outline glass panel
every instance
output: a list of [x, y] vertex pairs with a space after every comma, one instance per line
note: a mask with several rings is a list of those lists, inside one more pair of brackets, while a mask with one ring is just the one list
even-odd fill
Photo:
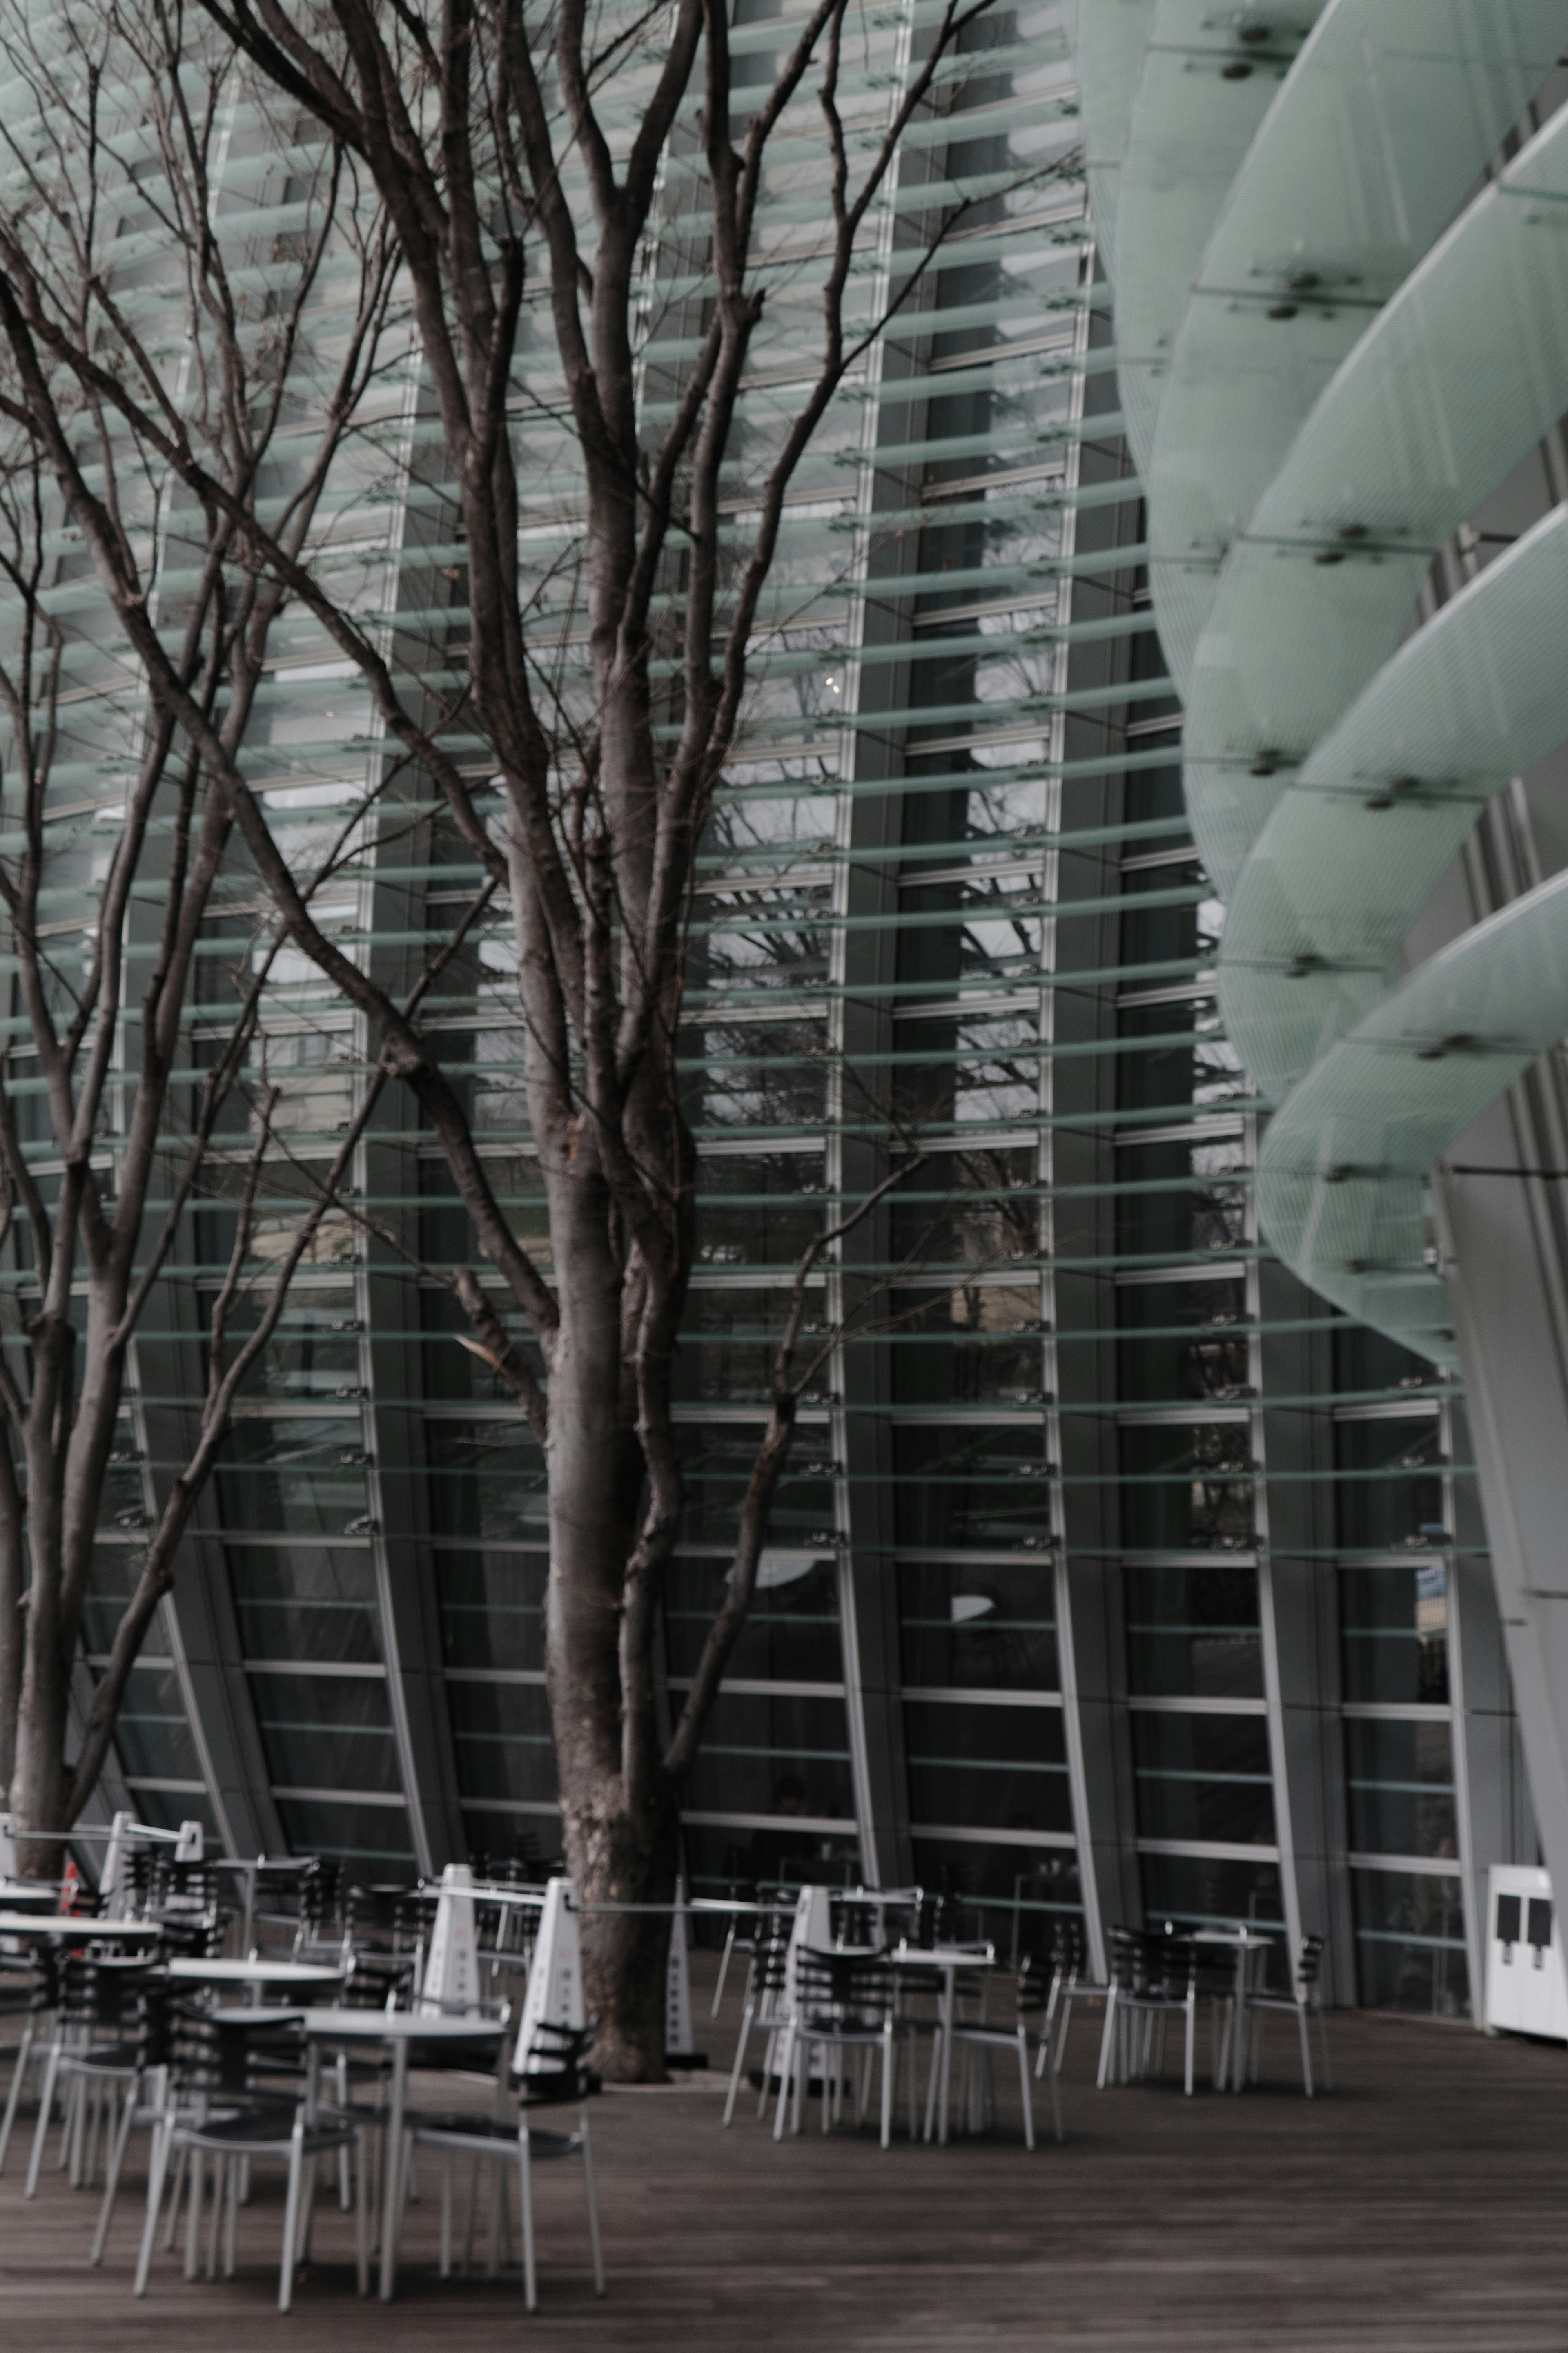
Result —
[[[812, 1559], [804, 1553], [797, 1558], [784, 1557], [775, 1562], [782, 1581], [759, 1590], [726, 1671], [731, 1677], [838, 1683], [843, 1675], [836, 1568], [831, 1559]], [[727, 1565], [721, 1560], [677, 1559], [666, 1575], [665, 1624], [669, 1672], [678, 1678], [693, 1673], [721, 1596]]]
[[1145, 1855], [1139, 1858], [1145, 1918], [1152, 1926], [1169, 1919], [1180, 1927], [1216, 1925], [1234, 1926], [1245, 1925], [1265, 1930], [1284, 1926], [1279, 1867], [1272, 1863], [1182, 1856]]
[[446, 1663], [451, 1667], [543, 1670], [543, 1601], [549, 1558], [545, 1553], [447, 1548], [437, 1554], [436, 1563]]
[[1122, 1336], [1117, 1349], [1119, 1395], [1128, 1403], [1179, 1405], [1189, 1399], [1224, 1399], [1239, 1394], [1249, 1379], [1247, 1341], [1237, 1327], [1246, 1323], [1245, 1286], [1238, 1277], [1181, 1282], [1122, 1284], [1117, 1290], [1117, 1324]]
[[381, 1660], [380, 1624], [374, 1570], [368, 1550], [229, 1546], [227, 1556], [244, 1651], [248, 1658], [369, 1662]]
[[205, 1788], [197, 1749], [190, 1732], [178, 1681], [174, 1670], [143, 1665], [132, 1669], [116, 1725], [115, 1740], [123, 1768], [128, 1775], [190, 1780]]
[[1054, 1577], [1047, 1567], [1027, 1563], [975, 1567], [931, 1562], [903, 1562], [898, 1571], [902, 1634], [903, 1680], [907, 1685], [978, 1688], [1056, 1690], [1059, 1673], [1056, 1637]]
[[250, 1678], [258, 1724], [272, 1780], [287, 1786], [391, 1792], [401, 1788], [385, 1685], [381, 1678], [267, 1674]]
[[787, 1829], [788, 1817], [853, 1818], [855, 1810], [844, 1701], [774, 1694], [720, 1694], [697, 1758], [683, 1788], [683, 1802], [693, 1811], [762, 1814], [784, 1818], [778, 1831], [753, 1834], [754, 1876], [773, 1875], [764, 1862], [757, 1841], [781, 1840], [792, 1848], [797, 1836]]
[[1139, 1830], [1142, 1837], [1232, 1843], [1273, 1843], [1275, 1832], [1267, 1725], [1261, 1716], [1137, 1714], [1131, 1719]]
[[795, 1886], [806, 1883], [848, 1887], [861, 1883], [862, 1868], [858, 1838], [853, 1832], [831, 1833], [792, 1829], [787, 1816], [774, 1826], [756, 1831], [720, 1825], [684, 1824], [682, 1836], [693, 1893], [725, 1896], [731, 1887], [777, 1880]]
[[1220, 1550], [1250, 1546], [1254, 1540], [1253, 1486], [1250, 1475], [1250, 1431], [1245, 1423], [1123, 1428], [1119, 1434], [1122, 1483], [1121, 1489], [1123, 1541], [1129, 1548], [1154, 1550]]
[[1081, 1892], [1076, 1858], [1068, 1852], [927, 1836], [913, 1841], [915, 1881], [928, 1891], [946, 1897], [952, 1908], [942, 1926], [952, 1934], [985, 1936], [1010, 1959], [1015, 1951], [1049, 1953], [1054, 1919], [1080, 1915]]
[[1123, 1571], [1131, 1690], [1139, 1695], [1261, 1698], [1264, 1693], [1257, 1570], [1250, 1567], [1157, 1567], [1131, 1564]]
[[1447, 1722], [1352, 1720], [1345, 1725], [1350, 1799], [1352, 1847], [1357, 1851], [1448, 1859], [1457, 1855], [1457, 1824], [1450, 1726]]
[[1345, 1696], [1350, 1700], [1447, 1704], [1448, 1695], [1447, 1572], [1441, 1563], [1415, 1562], [1407, 1567], [1367, 1567], [1340, 1573], [1342, 1653]]
[[317, 1853], [340, 1858], [352, 1867], [356, 1875], [411, 1885], [416, 1876], [416, 1861], [405, 1810], [279, 1797], [276, 1803], [291, 1851], [301, 1853]]
[[1469, 1993], [1460, 1881], [1456, 1877], [1354, 1869], [1351, 1875], [1356, 1936], [1359, 1992], [1362, 2004], [1450, 2019], [1469, 2014]]
[[1436, 1472], [1423, 1470], [1440, 1460], [1440, 1432], [1435, 1417], [1405, 1421], [1354, 1421], [1335, 1423], [1335, 1465], [1349, 1475], [1336, 1482], [1339, 1541], [1349, 1549], [1388, 1550], [1422, 1537], [1440, 1541], [1445, 1533], [1441, 1481]]
[[459, 1788], [465, 1799], [501, 1799], [553, 1801], [558, 1785], [548, 1703], [541, 1684], [487, 1683], [448, 1680], [446, 1690], [458, 1765]]
[[903, 1710], [911, 1818], [917, 1824], [942, 1823], [1018, 1831], [1071, 1831], [1072, 1819], [1062, 1716], [1057, 1708], [907, 1703]]
[[239, 1422], [227, 1437], [215, 1482], [226, 1525], [240, 1530], [256, 1529], [326, 1536], [346, 1533], [367, 1514], [362, 1426], [358, 1414], [348, 1416]]
[[1015, 1547], [1030, 1539], [1043, 1545], [1051, 1525], [1043, 1430], [994, 1426], [980, 1430], [896, 1429], [893, 1435], [895, 1474], [898, 1479], [895, 1518], [900, 1544], [931, 1549]]

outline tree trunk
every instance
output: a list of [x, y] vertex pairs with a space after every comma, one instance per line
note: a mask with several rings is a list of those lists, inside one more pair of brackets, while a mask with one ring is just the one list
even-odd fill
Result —
[[[546, 1683], [554, 1735], [567, 1863], [584, 1905], [670, 1904], [674, 1894], [679, 1822], [675, 1793], [655, 1751], [627, 1758], [620, 1642], [628, 1558], [636, 1539], [644, 1481], [626, 1326], [636, 1321], [615, 1239], [610, 1198], [580, 1124], [549, 1139], [541, 1154], [550, 1192], [561, 1315], [550, 1372], [548, 1465], [551, 1552], [545, 1617]], [[656, 2082], [663, 2080], [663, 1998], [668, 1915], [587, 1911], [582, 1924], [586, 2010], [595, 2036], [593, 2065], [607, 2081]]]
[[[664, 2082], [666, 1983], [679, 1848], [679, 1810], [673, 1783], [659, 1770], [644, 1802], [628, 1808], [619, 1776], [605, 1779], [595, 1791], [563, 1792], [568, 1866], [584, 1911], [581, 1926], [585, 2012], [594, 2034], [590, 2063], [605, 2081], [626, 2083]], [[655, 1905], [652, 1911], [594, 1910], [596, 1905]]]

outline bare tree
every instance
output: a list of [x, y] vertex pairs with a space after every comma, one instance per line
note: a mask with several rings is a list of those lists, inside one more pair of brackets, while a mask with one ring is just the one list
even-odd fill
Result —
[[[658, 1738], [652, 1649], [658, 1599], [684, 1504], [671, 1396], [673, 1355], [693, 1260], [694, 1151], [676, 1064], [696, 859], [721, 775], [741, 740], [770, 621], [765, 598], [793, 483], [847, 373], [911, 297], [963, 207], [919, 213], [870, 312], [857, 305], [856, 266], [878, 234], [903, 133], [952, 101], [960, 45], [990, 0], [947, 0], [890, 96], [844, 98], [850, 0], [815, 0], [738, 74], [722, 0], [600, 18], [580, 0], [326, 0], [306, 11], [272, 0], [202, 0], [213, 33], [364, 177], [395, 241], [437, 452], [408, 463], [448, 503], [468, 655], [462, 678], [409, 679], [319, 563], [230, 484], [184, 418], [34, 278], [27, 226], [0, 222], [0, 316], [32, 420], [161, 712], [195, 752], [294, 940], [369, 1022], [384, 1071], [407, 1084], [446, 1154], [476, 1240], [537, 1345], [518, 1345], [475, 1268], [454, 1278], [477, 1336], [547, 1449], [551, 1549], [545, 1657], [570, 1867], [593, 1913], [584, 1957], [601, 2068], [631, 2078], [660, 2072], [663, 1919], [677, 1861], [677, 1798], [746, 1613], [795, 1420], [803, 1271], [780, 1349], [729, 1581], [670, 1740]], [[509, 895], [524, 1020], [527, 1113], [547, 1199], [552, 1257], [547, 1277], [502, 1214], [436, 1029], [409, 1017], [316, 919], [237, 760], [238, 737], [204, 702], [153, 628], [114, 520], [70, 448], [51, 370], [72, 380], [201, 511], [230, 524], [242, 569], [286, 596], [356, 668], [384, 739], [419, 766], [480, 876]], [[742, 431], [740, 405], [768, 285], [803, 280], [816, 317], [782, 429], [762, 446]], [[805, 245], [768, 256], [763, 197], [774, 152], [805, 135], [820, 156], [819, 217]], [[570, 562], [529, 562], [529, 436], [547, 429], [569, 448]], [[687, 302], [695, 331], [655, 416], [642, 404], [639, 320], [662, 301]], [[458, 717], [484, 743], [479, 765], [452, 746]], [[868, 1200], [814, 1247], [813, 1262], [872, 1206]]]
[[[303, 545], [345, 427], [363, 404], [387, 315], [392, 246], [374, 220], [355, 243], [354, 298], [337, 320], [325, 406], [301, 456], [296, 410], [322, 367], [309, 328], [322, 258], [346, 244], [343, 157], [316, 136], [245, 373], [207, 364], [237, 351], [246, 308], [210, 228], [213, 150], [231, 133], [226, 65], [175, 76], [170, 30], [154, 11], [137, 26], [55, 22], [36, 38], [24, 16], [0, 28], [13, 104], [1, 137], [7, 364], [0, 375], [0, 720], [5, 733], [0, 789], [0, 936], [16, 978], [0, 1082], [0, 1237], [11, 1244], [20, 1321], [0, 1372], [0, 1777], [28, 1870], [47, 1874], [100, 1776], [121, 1698], [247, 1373], [273, 1335], [294, 1271], [313, 1248], [360, 1123], [300, 1209], [291, 1239], [259, 1271], [251, 1251], [280, 1089], [267, 1081], [261, 1018], [279, 929], [263, 923], [230, 1005], [199, 1005], [204, 934], [240, 889], [256, 900], [226, 796], [169, 702], [148, 698], [146, 667], [114, 625], [94, 568], [112, 544], [139, 627], [152, 635], [162, 667], [231, 754], [246, 733], [285, 591], [245, 559], [235, 518], [270, 493], [279, 544]], [[131, 1350], [150, 1303], [186, 1250], [194, 1202], [233, 1201], [233, 1247], [208, 1314], [205, 1379], [192, 1448], [157, 1504], [72, 1757], [70, 1692], [108, 1485], [126, 1452], [121, 1419]], [[226, 500], [193, 500], [126, 432], [113, 407], [21, 327], [21, 304], [70, 346], [102, 353], [201, 443]], [[79, 778], [108, 769], [121, 779], [81, 805]], [[295, 480], [277, 497], [284, 443]], [[237, 1345], [232, 1320], [244, 1300], [249, 1326]]]

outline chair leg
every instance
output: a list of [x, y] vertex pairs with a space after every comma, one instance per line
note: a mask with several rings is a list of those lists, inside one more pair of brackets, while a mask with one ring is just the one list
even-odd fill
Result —
[[439, 2277], [444, 2280], [450, 2276], [451, 2259], [452, 2188], [452, 2154], [449, 2149], [443, 2152], [440, 2205], [440, 2240]]
[[166, 2252], [173, 2250], [177, 2233], [180, 2198], [188, 2185], [190, 2152], [182, 2147], [177, 2153], [170, 2193], [168, 2217], [163, 2243]]
[[[782, 2047], [777, 2052], [779, 2071], [779, 2087], [773, 2130], [774, 2141], [782, 2140], [785, 2105], [790, 2094], [794, 2049], [796, 2034], [795, 2025], [793, 2019], [784, 2030]], [[764, 2075], [764, 2097], [767, 2080]]]
[[[723, 2126], [728, 2127], [731, 2122], [753, 2015], [752, 2005], [748, 2003], [743, 2014], [722, 2120]], [[766, 2073], [764, 2070], [764, 2100], [766, 2092]]]
[[228, 2163], [223, 2274], [226, 2279], [231, 2279], [235, 2274], [237, 2263], [237, 2221], [239, 2200], [241, 2160], [233, 2158]]
[[184, 2277], [194, 2281], [197, 2275], [200, 2228], [205, 2191], [205, 2152], [194, 2146], [189, 2152], [186, 2191], [187, 2208]]
[[531, 2200], [531, 2174], [529, 2133], [526, 2117], [520, 2121], [519, 2137], [520, 2191], [525, 2308], [531, 2312], [537, 2310], [537, 2292], [533, 2213]]
[[726, 1936], [722, 1952], [721, 1965], [710, 2010], [710, 2018], [718, 2019], [731, 1957], [735, 1938], [735, 1930], [732, 1923]]
[[3, 2120], [0, 2124], [0, 2172], [3, 2170], [37, 2034], [35, 2021], [29, 2016], [17, 2050]]
[[1020, 2025], [1017, 2039], [1017, 2049], [1023, 2104], [1025, 2137], [1026, 2148], [1032, 2152], [1036, 2147], [1032, 2104], [1032, 2096], [1025, 2029]]
[[1321, 2063], [1321, 2073], [1324, 2091], [1331, 2091], [1332, 2086], [1325, 2012], [1320, 2005], [1317, 2011]]
[[213, 2199], [208, 2232], [205, 2263], [205, 2276], [210, 2281], [216, 2280], [220, 2227], [226, 2204], [228, 2173], [228, 2160], [220, 2156], [215, 2156], [213, 2167]]
[[1306, 2009], [1304, 2003], [1297, 2003], [1297, 2009], [1305, 2096], [1310, 2099], [1313, 2096], [1313, 2086], [1309, 2033]]
[[[350, 2165], [351, 2161], [351, 2143], [346, 2140], [341, 2145], [338, 2155], [339, 2199], [341, 2211], [348, 2212], [351, 2201]], [[349, 2088], [346, 2054], [340, 2052], [336, 2064], [337, 2101], [340, 2109], [346, 2111], [349, 2105]]]
[[106, 2165], [106, 2180], [99, 2221], [89, 2258], [90, 2264], [95, 2267], [101, 2263], [117, 2194], [122, 2163], [136, 2109], [140, 2084], [134, 2077], [127, 2089], [123, 2116], [110, 2137]]
[[1055, 2073], [1059, 2075], [1062, 2069], [1074, 2005], [1075, 1997], [1070, 1991], [1064, 1997], [1060, 2024], [1055, 2038], [1055, 2051], [1051, 2064]]
[[145, 2295], [155, 2233], [161, 2208], [171, 2128], [158, 2121], [153, 2128], [146, 2210], [133, 2288], [134, 2295], [139, 2297]]
[[767, 2102], [780, 2048], [780, 2031], [776, 2024], [767, 2030], [762, 2065], [762, 2083], [756, 2112], [758, 2121], [764, 2120]]
[[884, 2028], [881, 2040], [882, 2055], [881, 2076], [880, 2145], [884, 2151], [889, 2147], [894, 2089], [895, 2049], [890, 2021]]
[[366, 2171], [365, 2130], [363, 2126], [356, 2130], [353, 2150], [353, 2170], [355, 2184], [356, 2261], [356, 2289], [360, 2298], [367, 2298], [369, 2292], [369, 2238]]
[[1116, 2034], [1118, 2008], [1116, 1989], [1113, 1986], [1108, 1996], [1097, 2079], [1097, 2089], [1105, 2089]]
[[290, 2145], [279, 2275], [278, 2307], [280, 2313], [287, 2313], [290, 2308], [298, 2251], [304, 2171], [302, 2117], [297, 2123]]
[[603, 2297], [606, 2291], [599, 2223], [596, 2203], [596, 2192], [587, 2114], [584, 2109], [580, 2114], [580, 2131], [589, 2226], [594, 2281], [596, 2295]]
[[58, 2041], [51, 2045], [47, 2063], [24, 2193], [28, 2200], [35, 2197], [51, 2113], [61, 2057], [61, 2047]]
[[1196, 2013], [1194, 1998], [1190, 1991], [1184, 2006], [1184, 2096], [1191, 2097], [1194, 2092]]

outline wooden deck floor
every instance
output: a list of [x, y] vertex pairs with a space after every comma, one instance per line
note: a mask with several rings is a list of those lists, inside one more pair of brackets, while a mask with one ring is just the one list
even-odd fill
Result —
[[[1006, 2104], [994, 2136], [939, 2150], [842, 2136], [775, 2144], [747, 2113], [721, 2131], [720, 2100], [705, 2086], [606, 2095], [593, 2111], [611, 2292], [602, 2306], [590, 2294], [577, 2169], [543, 2173], [538, 2193], [542, 2264], [541, 2312], [529, 2322], [512, 2279], [440, 2285], [434, 2276], [435, 2197], [412, 2212], [401, 2295], [390, 2309], [354, 2299], [346, 2221], [328, 2208], [290, 2318], [273, 2309], [280, 2204], [266, 2182], [242, 2220], [239, 2275], [227, 2284], [185, 2284], [174, 2257], [161, 2255], [144, 2304], [129, 2295], [144, 2144], [101, 2273], [85, 2266], [95, 2206], [50, 2170], [34, 2204], [23, 2201], [16, 2157], [0, 2180], [0, 2347], [4, 2353], [84, 2353], [107, 2348], [234, 2353], [292, 2346], [316, 2353], [426, 2347], [766, 2353], [835, 2348], [964, 2353], [1002, 2347], [1139, 2353], [1563, 2353], [1568, 2347], [1568, 2052], [1363, 2014], [1333, 2021], [1336, 2092], [1308, 2105], [1287, 2075], [1288, 2021], [1274, 2027], [1272, 2082], [1238, 2098], [1158, 2086], [1095, 2093], [1092, 2013], [1077, 2026], [1066, 2078], [1068, 2143], [1026, 2156]], [[727, 2060], [733, 2032], [703, 2018], [699, 2040]]]

